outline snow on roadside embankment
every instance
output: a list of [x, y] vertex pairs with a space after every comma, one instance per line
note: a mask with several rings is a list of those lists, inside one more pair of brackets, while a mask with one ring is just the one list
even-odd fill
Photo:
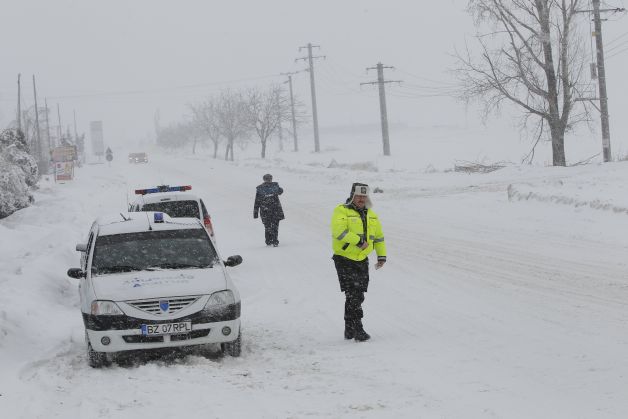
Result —
[[606, 211], [628, 215], [628, 184], [623, 180], [628, 178], [628, 163], [622, 162], [613, 164], [599, 165], [577, 169], [571, 168], [573, 175], [569, 177], [545, 179], [534, 182], [525, 182], [513, 183], [508, 186], [508, 197], [510, 201], [537, 201], [545, 203], [570, 206], [576, 208], [588, 207], [595, 210]]

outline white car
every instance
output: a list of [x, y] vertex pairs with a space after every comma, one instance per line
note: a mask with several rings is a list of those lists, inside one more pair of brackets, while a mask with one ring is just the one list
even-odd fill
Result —
[[239, 265], [243, 259], [238, 255], [232, 256], [223, 262], [203, 225], [195, 218], [171, 218], [167, 214], [156, 212], [133, 212], [100, 218], [93, 223], [86, 242], [77, 245], [76, 249], [81, 252], [81, 267], [68, 269], [68, 276], [79, 279], [79, 291], [89, 363], [93, 367], [102, 367], [116, 358], [116, 354], [125, 351], [183, 347], [213, 344], [220, 344], [223, 352], [236, 357], [241, 353], [240, 315], [241, 309], [240, 295], [224, 267]]
[[203, 223], [209, 234], [214, 238], [214, 233], [211, 218], [202, 199], [187, 191], [191, 190], [191, 185], [181, 186], [175, 186], [161, 185], [153, 188], [141, 189], [135, 190], [135, 194], [139, 195], [137, 199], [129, 205], [129, 211], [133, 212], [140, 211], [152, 211], [163, 212], [167, 214], [171, 217], [192, 217], [200, 219]]
[[129, 153], [128, 159], [130, 164], [131, 163], [148, 163], [147, 153], [143, 152], [138, 152], [136, 153]]

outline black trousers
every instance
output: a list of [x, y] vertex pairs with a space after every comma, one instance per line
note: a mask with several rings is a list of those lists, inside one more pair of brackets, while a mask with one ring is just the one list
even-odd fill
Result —
[[365, 297], [364, 292], [354, 289], [345, 291], [345, 298], [346, 296], [344, 316], [345, 321], [354, 321], [362, 319], [363, 315], [362, 303], [364, 302]]
[[275, 245], [279, 243], [278, 238], [278, 232], [279, 220], [267, 220], [264, 222], [265, 232], [265, 243], [268, 245]]
[[345, 304], [344, 319], [348, 321], [356, 321], [362, 319], [363, 315], [362, 303], [364, 302], [365, 297], [364, 293], [367, 291], [369, 282], [368, 259], [361, 261], [355, 261], [336, 255], [333, 258], [337, 273], [341, 290], [345, 293]]

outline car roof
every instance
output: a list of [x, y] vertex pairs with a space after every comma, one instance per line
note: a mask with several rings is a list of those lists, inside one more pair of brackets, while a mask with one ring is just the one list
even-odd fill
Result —
[[[103, 216], [99, 217], [96, 221], [99, 227], [98, 236], [151, 231], [177, 230], [184, 229], [194, 229], [198, 228], [204, 230], [203, 226], [197, 218], [171, 218], [167, 213], [154, 212], [129, 212]], [[163, 217], [163, 222], [155, 222], [155, 214], [161, 214]]]
[[147, 194], [142, 195], [137, 198], [135, 202], [144, 204], [162, 202], [169, 201], [167, 202], [178, 201], [198, 201], [198, 197], [192, 193], [175, 191], [177, 192], [159, 192]]

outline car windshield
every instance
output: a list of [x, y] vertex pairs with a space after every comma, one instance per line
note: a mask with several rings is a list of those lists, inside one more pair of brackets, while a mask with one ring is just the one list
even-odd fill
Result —
[[146, 270], [206, 268], [211, 267], [220, 260], [204, 229], [188, 229], [142, 232], [100, 236], [96, 239], [92, 265], [92, 275], [100, 275], [121, 272], [126, 272]]
[[150, 211], [163, 212], [167, 214], [171, 217], [188, 217], [200, 219], [199, 207], [197, 201], [193, 200], [188, 200], [184, 201], [167, 201], [144, 204], [141, 209], [143, 211]]

